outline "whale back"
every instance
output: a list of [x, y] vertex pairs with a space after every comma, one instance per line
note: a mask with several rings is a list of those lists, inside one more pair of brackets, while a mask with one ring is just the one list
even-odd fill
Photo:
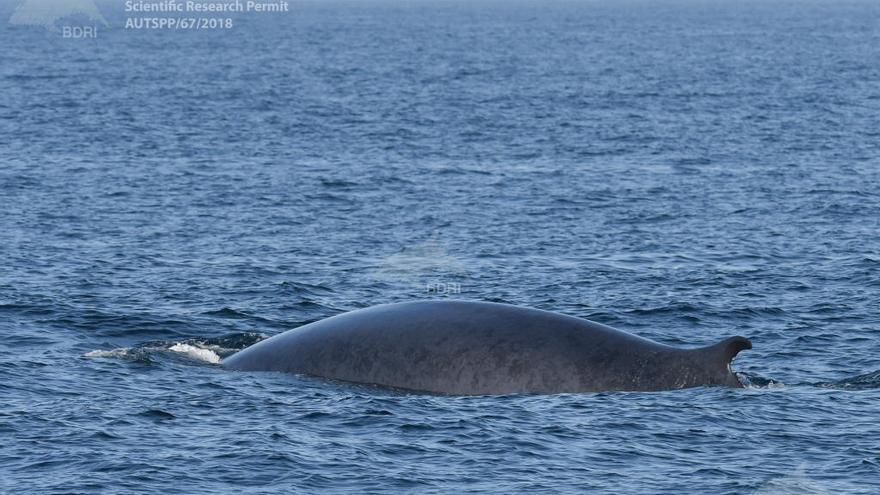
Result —
[[466, 395], [576, 392], [622, 390], [661, 390], [706, 385], [740, 386], [728, 365], [738, 351], [751, 346], [745, 338], [735, 337], [705, 348], [681, 349], [659, 343], [591, 321], [551, 312], [502, 304], [445, 300], [387, 304], [345, 313], [294, 329], [258, 343], [224, 360], [223, 367], [246, 371], [280, 371], [396, 388], [444, 394]]

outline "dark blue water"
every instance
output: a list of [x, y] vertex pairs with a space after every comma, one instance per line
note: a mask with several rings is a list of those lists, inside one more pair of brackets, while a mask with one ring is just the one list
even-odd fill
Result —
[[[14, 4], [0, 8], [0, 468], [2, 493], [515, 493], [879, 493], [880, 489], [880, 131], [880, 4], [872, 2], [618, 3], [607, 2], [537, 3], [294, 3], [288, 15], [239, 15], [234, 29], [221, 32], [126, 31], [120, 6], [99, 4], [108, 22], [97, 39], [71, 40], [42, 28], [6, 24]], [[755, 342], [734, 364], [749, 388], [545, 396], [445, 397], [403, 394], [279, 374], [225, 372], [213, 362], [264, 337], [340, 312], [381, 303], [436, 297], [499, 301], [577, 315], [673, 345], [705, 345], [739, 333]]]

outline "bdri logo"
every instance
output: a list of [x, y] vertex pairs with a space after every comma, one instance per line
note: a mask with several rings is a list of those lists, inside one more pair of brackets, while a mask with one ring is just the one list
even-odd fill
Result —
[[93, 25], [62, 25], [62, 36], [66, 38], [92, 38], [97, 37], [97, 24], [108, 25], [106, 20], [98, 9], [93, 0], [26, 0], [17, 7], [9, 19], [9, 23], [13, 25], [34, 26], [43, 27], [51, 31], [58, 31], [59, 21], [74, 19], [79, 20], [84, 19]]
[[812, 479], [807, 474], [806, 463], [801, 463], [793, 472], [785, 476], [772, 479], [760, 487], [753, 495], [831, 495], [831, 488]]
[[434, 236], [426, 242], [408, 247], [401, 252], [381, 259], [371, 274], [375, 280], [394, 283], [398, 282], [419, 285], [425, 288], [426, 292], [434, 294], [458, 294], [462, 292], [461, 283], [449, 281], [467, 276], [467, 269], [462, 260], [449, 254], [438, 238]]

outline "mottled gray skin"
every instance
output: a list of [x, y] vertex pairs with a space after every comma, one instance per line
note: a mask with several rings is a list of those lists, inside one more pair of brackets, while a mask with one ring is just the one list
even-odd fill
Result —
[[260, 342], [225, 359], [221, 365], [232, 370], [289, 372], [351, 382], [442, 394], [469, 395], [515, 394], [519, 393], [542, 394], [605, 391], [654, 391], [709, 385], [742, 387], [728, 366], [739, 350], [751, 348], [751, 343], [743, 337], [732, 337], [712, 346], [690, 349], [681, 349], [654, 342], [595, 322], [545, 311], [495, 303], [442, 300], [387, 304], [345, 313], [296, 328]]

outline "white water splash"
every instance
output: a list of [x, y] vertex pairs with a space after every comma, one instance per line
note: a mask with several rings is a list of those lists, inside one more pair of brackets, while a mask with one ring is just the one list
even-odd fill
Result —
[[755, 389], [783, 389], [787, 387], [782, 381], [759, 377], [755, 375], [751, 375], [741, 372], [735, 372], [735, 375], [744, 388]]
[[214, 350], [187, 343], [175, 343], [168, 345], [133, 348], [126, 347], [107, 350], [95, 350], [85, 353], [82, 357], [91, 358], [144, 359], [149, 360], [149, 355], [157, 353], [172, 352], [186, 357], [192, 360], [212, 364], [218, 364], [221, 360], [220, 355]]
[[175, 352], [184, 354], [193, 359], [213, 364], [217, 364], [220, 362], [220, 358], [218, 354], [212, 350], [197, 347], [189, 344], [182, 343], [178, 343], [171, 346], [168, 350]]

